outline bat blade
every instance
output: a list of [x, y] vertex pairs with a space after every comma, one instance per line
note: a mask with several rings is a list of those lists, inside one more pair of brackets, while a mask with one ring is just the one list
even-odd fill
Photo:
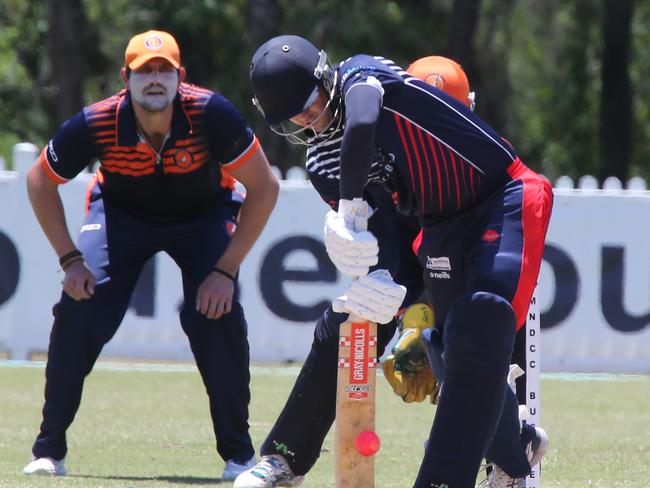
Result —
[[363, 431], [375, 431], [375, 393], [377, 354], [377, 324], [351, 316], [348, 320], [340, 325], [336, 421], [335, 426], [336, 488], [374, 488], [374, 456], [365, 457], [358, 453], [355, 446], [356, 437]]

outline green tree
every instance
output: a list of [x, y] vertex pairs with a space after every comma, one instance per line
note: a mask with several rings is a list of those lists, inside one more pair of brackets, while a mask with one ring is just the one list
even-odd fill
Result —
[[512, 142], [526, 162], [553, 179], [564, 173], [576, 178], [583, 174], [650, 177], [650, 58], [645, 54], [650, 40], [650, 3], [627, 0], [381, 0], [144, 0], [133, 2], [128, 0], [0, 0], [0, 154], [8, 158], [12, 144], [24, 139], [42, 145], [65, 117], [85, 104], [109, 95], [123, 86], [119, 74], [127, 41], [135, 33], [152, 28], [170, 30], [179, 41], [190, 81], [220, 91], [241, 109], [262, 141], [271, 161], [283, 170], [303, 163], [305, 148], [295, 147], [272, 134], [252, 106], [248, 70], [253, 51], [265, 40], [277, 34], [292, 33], [306, 36], [338, 62], [353, 53], [382, 54], [405, 66], [418, 57], [434, 54], [449, 55], [464, 65], [478, 97], [477, 112]]

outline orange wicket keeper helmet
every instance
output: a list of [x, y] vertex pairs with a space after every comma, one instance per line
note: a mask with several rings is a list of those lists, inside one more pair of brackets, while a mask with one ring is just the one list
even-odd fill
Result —
[[407, 72], [416, 77], [442, 90], [449, 95], [455, 98], [473, 110], [475, 106], [475, 92], [470, 92], [469, 81], [462, 67], [456, 62], [448, 58], [440, 56], [428, 56], [416, 60], [407, 68]]

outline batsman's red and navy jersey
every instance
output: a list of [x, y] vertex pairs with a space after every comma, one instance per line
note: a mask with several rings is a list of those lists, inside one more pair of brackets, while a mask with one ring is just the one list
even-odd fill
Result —
[[[382, 94], [382, 104], [375, 131], [375, 154], [389, 157], [393, 161], [403, 181], [416, 197], [418, 213], [425, 223], [456, 215], [486, 198], [511, 179], [507, 168], [518, 158], [511, 145], [464, 105], [442, 91], [414, 77], [389, 60], [378, 56], [356, 55], [341, 63], [338, 68], [338, 81], [337, 92], [345, 104], [346, 98], [354, 87], [362, 84], [373, 86]], [[339, 160], [341, 145], [344, 144], [344, 126], [337, 135], [311, 148], [308, 153], [307, 169], [316, 186], [323, 186], [323, 193], [331, 194], [340, 172], [340, 165], [347, 162]]]
[[337, 93], [344, 111], [343, 125], [309, 148], [306, 162], [311, 181], [327, 203], [335, 202], [342, 195], [356, 197], [365, 183], [377, 179], [388, 169], [398, 172], [399, 193], [412, 196], [423, 232], [415, 247], [425, 271], [425, 283], [437, 316], [443, 323], [448, 309], [461, 294], [474, 290], [487, 291], [506, 298], [513, 306], [518, 327], [523, 325], [540, 267], [552, 204], [552, 192], [549, 182], [525, 166], [520, 160], [510, 144], [463, 104], [440, 90], [412, 76], [388, 59], [357, 54], [340, 64], [337, 73]]
[[171, 131], [160, 152], [156, 153], [138, 133], [129, 91], [123, 90], [108, 98], [88, 106], [64, 123], [41, 153], [41, 164], [50, 178], [58, 184], [65, 183], [73, 178], [94, 160], [99, 160], [98, 180], [105, 198], [137, 217], [155, 220], [176, 220], [185, 218], [214, 204], [228, 201], [233, 198], [234, 181], [226, 171], [241, 166], [260, 148], [259, 142], [237, 109], [221, 95], [194, 85], [182, 83], [174, 103]]

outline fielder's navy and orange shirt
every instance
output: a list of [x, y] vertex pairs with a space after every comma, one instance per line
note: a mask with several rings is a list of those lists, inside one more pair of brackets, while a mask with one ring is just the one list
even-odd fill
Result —
[[259, 142], [237, 109], [220, 94], [188, 83], [181, 83], [175, 101], [170, 134], [160, 152], [156, 153], [139, 135], [129, 92], [125, 89], [106, 99], [87, 106], [64, 123], [41, 153], [40, 161], [48, 176], [55, 182], [61, 184], [72, 179], [93, 161], [99, 160], [98, 181], [104, 198], [137, 217], [154, 220], [178, 220], [195, 214], [214, 204], [224, 203], [231, 200], [235, 181], [227, 174], [227, 170], [239, 167], [260, 149]]

